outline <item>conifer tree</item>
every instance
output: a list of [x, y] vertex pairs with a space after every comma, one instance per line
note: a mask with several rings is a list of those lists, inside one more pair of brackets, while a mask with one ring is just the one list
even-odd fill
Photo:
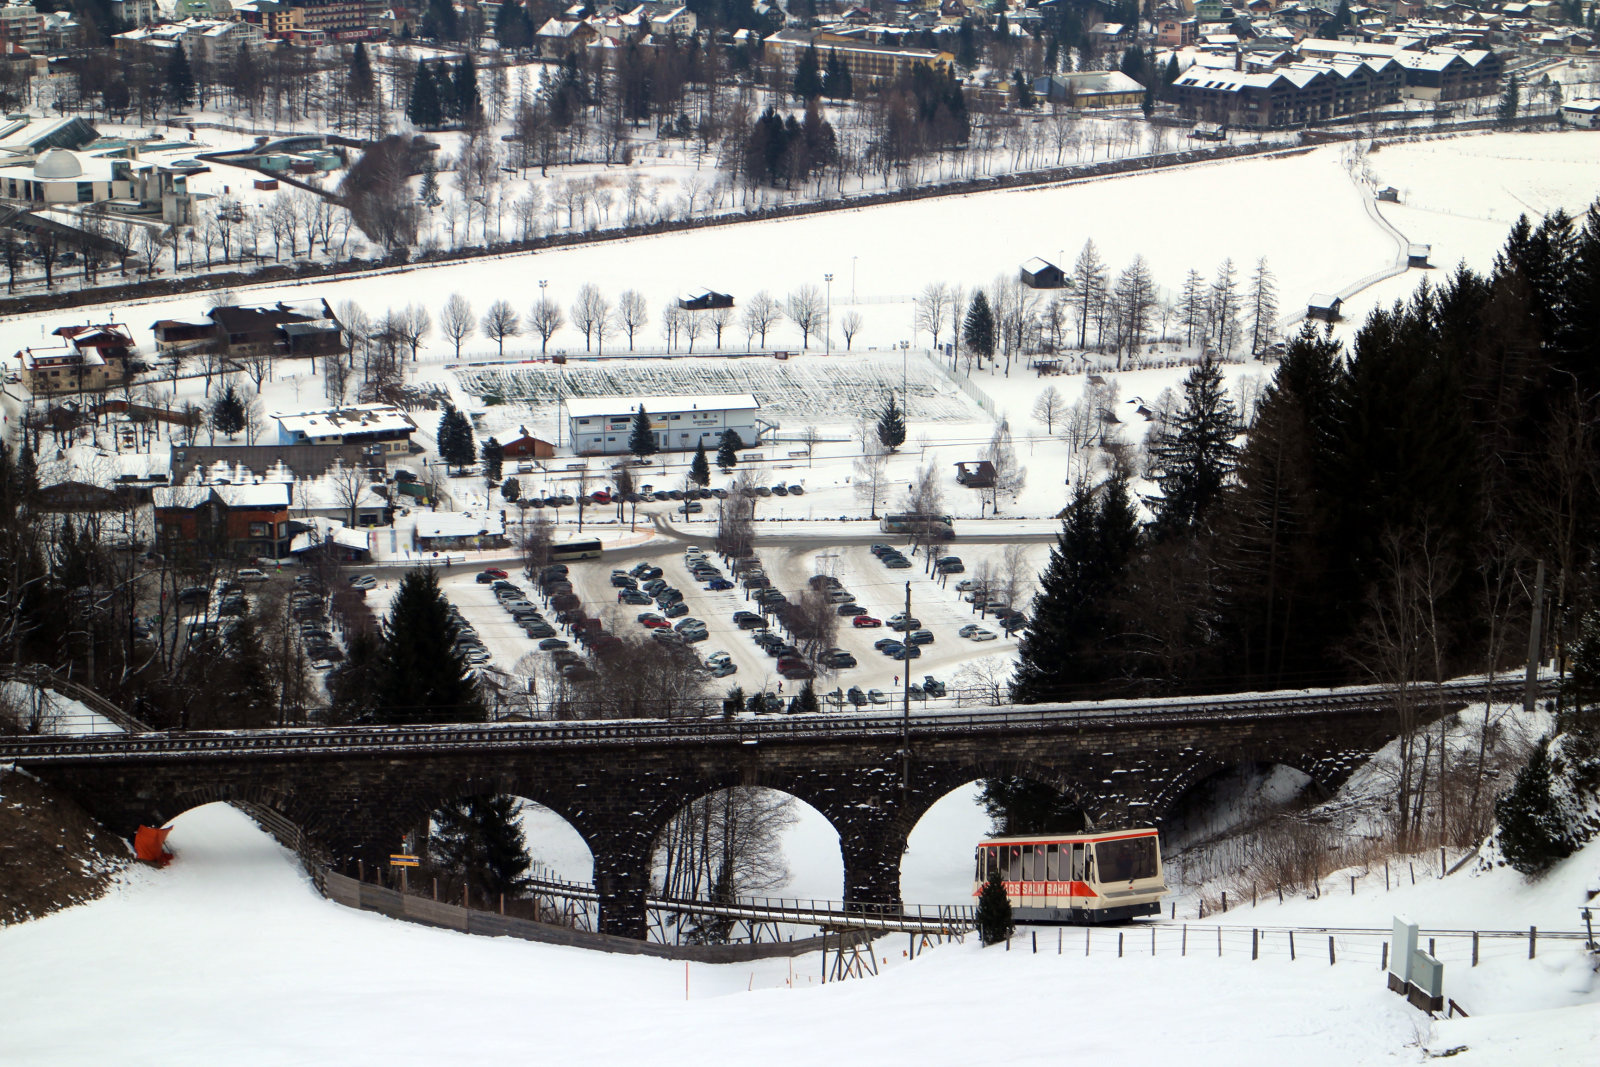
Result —
[[454, 644], [456, 629], [449, 613], [449, 604], [439, 589], [436, 571], [431, 568], [412, 570], [403, 577], [383, 624], [383, 647], [376, 670], [375, 714], [380, 722], [396, 724], [446, 723], [482, 721], [485, 712], [465, 663]]
[[165, 85], [165, 96], [169, 107], [176, 109], [188, 107], [194, 99], [195, 82], [190, 63], [181, 42], [173, 51], [168, 62]]
[[212, 402], [210, 414], [210, 423], [213, 430], [232, 438], [246, 428], [246, 413], [244, 401], [231, 380]]
[[742, 443], [737, 432], [731, 428], [721, 433], [716, 459], [719, 469], [725, 474], [731, 473], [738, 463], [737, 451]]
[[348, 85], [351, 98], [359, 105], [365, 105], [372, 98], [375, 87], [375, 81], [368, 54], [363, 41], [358, 41], [353, 49], [348, 77]]
[[1068, 505], [1056, 546], [1052, 550], [1020, 642], [1018, 663], [1012, 684], [1012, 698], [1020, 704], [1070, 699], [1083, 685], [1109, 676], [1114, 669], [1111, 601], [1139, 541], [1139, 525], [1126, 482], [1118, 476], [1097, 487], [1078, 485]]
[[652, 431], [649, 417], [642, 403], [634, 415], [629, 440], [629, 452], [639, 459], [656, 453], [659, 449]]
[[483, 117], [482, 106], [475, 64], [469, 51], [456, 66], [452, 85], [453, 111], [458, 121], [470, 127], [481, 124]]
[[1578, 814], [1562, 803], [1555, 790], [1555, 776], [1549, 751], [1551, 740], [1546, 739], [1535, 747], [1527, 763], [1518, 773], [1511, 788], [1496, 799], [1494, 809], [1499, 826], [1498, 844], [1508, 863], [1517, 870], [1529, 876], [1540, 873], [1575, 852]]
[[407, 118], [414, 125], [423, 129], [433, 129], [443, 124], [443, 117], [438, 88], [427, 62], [418, 62], [415, 73], [407, 108]]
[[440, 806], [432, 814], [434, 829], [429, 839], [430, 857], [439, 868], [464, 880], [471, 898], [485, 907], [494, 908], [502, 896], [516, 897], [531, 884], [527, 873], [531, 867], [523, 832], [517, 820], [519, 801], [507, 795], [482, 795], [457, 799]]
[[459, 469], [472, 464], [477, 458], [478, 454], [471, 425], [466, 416], [452, 405], [447, 404], [440, 421], [438, 435], [438, 454], [447, 464]]
[[698, 486], [704, 487], [708, 485], [710, 480], [710, 469], [703, 438], [698, 444], [692, 461], [689, 473], [689, 479]]
[[974, 296], [969, 306], [963, 325], [963, 343], [969, 351], [981, 358], [993, 357], [996, 339], [996, 324], [992, 308], [986, 296], [980, 289]]
[[985, 946], [996, 944], [1007, 940], [1014, 932], [1013, 910], [999, 872], [995, 870], [991, 872], [980, 893], [975, 914], [975, 921], [980, 942]]
[[792, 700], [789, 711], [793, 713], [816, 713], [819, 709], [819, 702], [812, 681], [807, 679], [800, 693]]
[[822, 94], [823, 86], [816, 49], [814, 44], [808, 46], [797, 64], [792, 87], [792, 94], [795, 99], [804, 101], [812, 99]]
[[1497, 121], [1504, 126], [1514, 124], [1518, 116], [1520, 104], [1520, 82], [1517, 74], [1511, 74], [1507, 81], [1497, 112]]
[[491, 482], [497, 481], [501, 478], [503, 469], [503, 446], [492, 436], [483, 442], [480, 451], [484, 476]]
[[1188, 374], [1183, 384], [1184, 403], [1168, 430], [1157, 437], [1152, 454], [1163, 493], [1154, 530], [1159, 538], [1192, 531], [1208, 519], [1211, 506], [1220, 495], [1234, 464], [1235, 452], [1232, 441], [1237, 431], [1235, 410], [1223, 383], [1220, 366], [1208, 356]]
[[898, 405], [892, 391], [886, 399], [884, 407], [880, 410], [876, 424], [876, 435], [880, 444], [890, 452], [894, 452], [904, 443], [907, 433], [903, 409]]

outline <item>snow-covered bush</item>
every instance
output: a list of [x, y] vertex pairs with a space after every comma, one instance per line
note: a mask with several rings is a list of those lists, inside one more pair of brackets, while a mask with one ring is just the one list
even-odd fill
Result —
[[1491, 846], [1505, 862], [1526, 875], [1538, 875], [1576, 850], [1600, 831], [1600, 757], [1593, 738], [1580, 733], [1563, 733], [1537, 746], [1509, 789], [1495, 801], [1495, 813], [1499, 824]]

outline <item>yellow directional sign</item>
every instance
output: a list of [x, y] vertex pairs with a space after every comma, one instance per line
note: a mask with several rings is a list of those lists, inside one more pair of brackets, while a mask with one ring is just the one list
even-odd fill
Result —
[[418, 856], [405, 854], [391, 854], [390, 859], [390, 865], [393, 867], [416, 867], [420, 866], [420, 860]]

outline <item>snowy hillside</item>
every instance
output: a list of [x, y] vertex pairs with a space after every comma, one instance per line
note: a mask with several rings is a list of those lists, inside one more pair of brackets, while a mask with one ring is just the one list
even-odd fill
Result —
[[[134, 1063], [211, 1064], [523, 1062], [537, 1049], [591, 1062], [637, 1062], [646, 1049], [652, 1064], [810, 1064], [845, 1049], [859, 1062], [961, 1064], [994, 1058], [997, 1019], [1033, 1020], [1054, 1040], [1017, 1035], [1007, 1062], [1057, 1064], [1065, 1056], [1147, 1064], [1182, 1050], [1184, 1063], [1338, 1065], [1420, 1062], [1422, 1050], [1468, 1046], [1468, 1063], [1580, 1063], [1600, 1017], [1593, 975], [1574, 942], [1549, 942], [1535, 962], [1497, 955], [1479, 967], [1473, 1020], [1434, 1024], [1386, 991], [1377, 966], [1358, 958], [1330, 967], [1314, 953], [1253, 961], [1231, 931], [1225, 956], [1168, 951], [1179, 931], [1169, 929], [1153, 960], [1135, 935], [1119, 960], [1113, 931], [1099, 931], [1092, 955], [1081, 955], [1082, 931], [1068, 932], [1073, 950], [1056, 954], [1054, 931], [1045, 931], [1035, 955], [1025, 934], [1008, 951], [968, 943], [940, 948], [907, 965], [898, 936], [879, 941], [882, 975], [820, 988], [818, 957], [732, 966], [685, 965], [435, 931], [348, 910], [319, 898], [290, 856], [233, 809], [212, 805], [178, 818], [170, 843], [179, 857], [166, 871], [138, 869], [105, 900], [0, 933], [0, 995], [8, 1019], [0, 1031], [0, 1061], [10, 1065]], [[1452, 881], [1410, 901], [1418, 918], [1463, 886], [1483, 885], [1472, 914], [1488, 925], [1523, 923], [1509, 871]], [[1549, 877], [1537, 919], [1554, 920], [1557, 897], [1576, 902], [1600, 863], [1600, 846], [1592, 846]], [[1385, 924], [1389, 913], [1373, 909], [1362, 919]], [[1523, 1016], [1533, 1004], [1565, 1007]], [[1523, 1059], [1536, 1046], [1548, 1059]]]

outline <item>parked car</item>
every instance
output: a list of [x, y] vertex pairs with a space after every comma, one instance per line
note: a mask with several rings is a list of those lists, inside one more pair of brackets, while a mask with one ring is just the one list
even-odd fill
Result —
[[896, 660], [907, 660], [920, 658], [921, 654], [921, 649], [918, 645], [912, 644], [906, 644], [890, 656]]
[[638, 583], [636, 579], [624, 572], [618, 571], [614, 571], [610, 577], [610, 583], [613, 587], [622, 588], [637, 588]]
[[649, 596], [640, 591], [632, 589], [623, 590], [619, 597], [619, 602], [630, 605], [647, 605], [653, 602]]
[[971, 640], [978, 642], [984, 642], [996, 640], [998, 635], [992, 631], [984, 628], [981, 628], [971, 635]]
[[731, 662], [721, 662], [710, 668], [711, 676], [715, 678], [723, 678], [737, 673], [737, 665]]
[[853, 627], [858, 628], [875, 628], [883, 625], [882, 620], [868, 615], [859, 615], [853, 618], [852, 623]]
[[944, 683], [935, 679], [932, 675], [924, 677], [922, 688], [927, 697], [942, 697], [946, 695], [946, 687]]
[[867, 697], [864, 691], [858, 686], [853, 686], [846, 692], [846, 699], [854, 706], [859, 707], [867, 702]]
[[889, 653], [893, 650], [902, 647], [902, 642], [892, 637], [883, 637], [874, 642], [874, 648], [881, 652]]
[[867, 609], [859, 604], [851, 603], [839, 604], [836, 610], [838, 615], [843, 616], [862, 616], [867, 614]]
[[269, 577], [265, 572], [255, 568], [242, 568], [234, 576], [237, 581], [255, 583], [268, 581]]
[[918, 629], [908, 633], [906, 639], [907, 643], [920, 646], [934, 643], [934, 634], [930, 631], [926, 629]]
[[889, 617], [887, 624], [889, 628], [899, 631], [905, 631], [917, 629], [921, 626], [920, 620], [913, 616], [908, 616], [903, 611]]
[[372, 574], [361, 575], [353, 576], [349, 579], [349, 583], [353, 588], [364, 591], [376, 588], [377, 580]]
[[663, 609], [665, 615], [669, 618], [676, 618], [687, 614], [688, 610], [687, 605], [680, 599], [667, 606]]
[[902, 556], [897, 555], [884, 560], [884, 564], [889, 569], [908, 569], [912, 566], [910, 562]]
[[710, 580], [705, 587], [708, 591], [725, 591], [735, 589], [734, 583], [724, 578], [718, 577]]
[[867, 698], [870, 703], [875, 705], [888, 704], [888, 696], [881, 690], [874, 688], [867, 691]]

